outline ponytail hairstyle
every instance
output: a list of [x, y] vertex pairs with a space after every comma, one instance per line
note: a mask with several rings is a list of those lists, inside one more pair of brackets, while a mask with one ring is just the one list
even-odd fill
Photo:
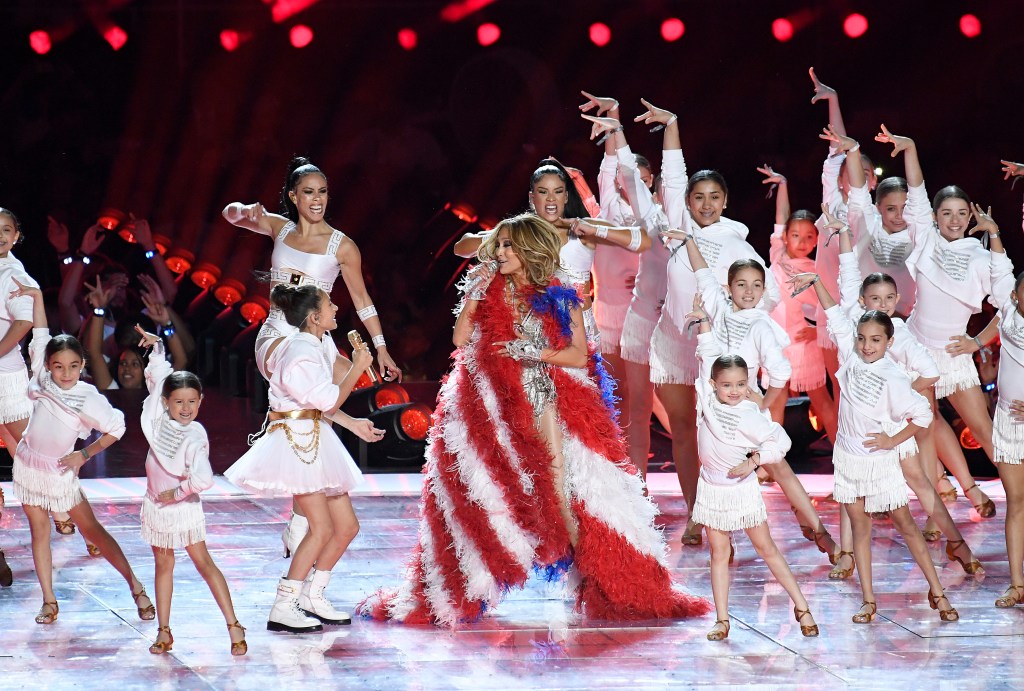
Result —
[[727, 283], [731, 284], [739, 271], [749, 268], [754, 269], [760, 273], [762, 282], [766, 282], [766, 275], [765, 268], [761, 263], [754, 259], [750, 258], [738, 259], [730, 265], [727, 277]]
[[84, 349], [81, 343], [73, 336], [66, 334], [61, 334], [50, 339], [45, 348], [44, 354], [47, 365], [51, 358], [58, 353], [67, 350], [73, 351], [84, 363], [86, 358]]
[[908, 193], [909, 189], [908, 184], [905, 178], [897, 176], [890, 176], [878, 183], [875, 192], [875, 196], [876, 204], [881, 204], [884, 198], [888, 195], [894, 193]]
[[326, 180], [326, 175], [306, 157], [296, 156], [289, 162], [288, 171], [280, 195], [281, 213], [295, 223], [298, 223], [298, 211], [296, 206], [290, 198], [289, 193], [295, 190], [302, 177], [311, 174], [318, 174]]
[[860, 291], [860, 296], [863, 297], [866, 291], [870, 286], [878, 284], [890, 284], [898, 293], [898, 286], [894, 278], [887, 274], [886, 273], [874, 272], [865, 277], [862, 283]]
[[564, 217], [569, 218], [585, 218], [590, 216], [581, 196], [574, 183], [572, 177], [566, 168], [556, 158], [551, 157], [541, 160], [530, 178], [530, 191], [532, 192], [534, 185], [546, 174], [556, 174], [566, 186], [567, 194], [567, 199], [564, 209]]
[[320, 309], [321, 291], [316, 285], [293, 286], [284, 284], [278, 284], [272, 289], [270, 297], [272, 305], [283, 312], [288, 323], [292, 326], [301, 329], [310, 314]]
[[875, 323], [882, 326], [886, 334], [887, 338], [892, 338], [894, 334], [894, 326], [890, 317], [882, 311], [876, 310], [868, 310], [862, 315], [858, 321], [858, 328], [862, 325], [869, 323]]
[[189, 388], [197, 390], [201, 397], [203, 392], [202, 388], [202, 384], [198, 376], [191, 372], [182, 370], [171, 373], [164, 381], [161, 394], [164, 399], [169, 398], [174, 391]]
[[693, 174], [688, 181], [686, 191], [686, 197], [688, 198], [694, 186], [703, 181], [711, 181], [720, 186], [724, 195], [728, 197], [728, 187], [724, 177], [719, 171], [710, 169], [702, 169]]
[[817, 218], [811, 211], [804, 209], [800, 209], [791, 213], [786, 222], [785, 230], [788, 231], [791, 224], [798, 221], [808, 221], [814, 226], [816, 235], [818, 232], [817, 226], [815, 225]]
[[0, 215], [5, 215], [10, 218], [18, 235], [18, 237], [14, 244], [20, 244], [24, 239], [24, 232], [16, 215], [10, 210], [4, 207], [0, 207]]
[[941, 204], [946, 200], [952, 198], [960, 199], [966, 202], [969, 208], [971, 208], [971, 200], [965, 191], [957, 185], [949, 185], [941, 189], [934, 195], [933, 202], [933, 212], [937, 212]]
[[749, 370], [748, 366], [744, 359], [740, 355], [734, 354], [725, 354], [717, 358], [712, 365], [711, 372], [711, 378], [715, 380], [722, 371], [735, 368], [742, 368], [745, 372]]

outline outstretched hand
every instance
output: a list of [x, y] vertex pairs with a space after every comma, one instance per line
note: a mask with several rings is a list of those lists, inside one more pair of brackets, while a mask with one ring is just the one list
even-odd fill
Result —
[[672, 118], [676, 117], [673, 112], [655, 106], [645, 99], [641, 98], [641, 104], [648, 109], [634, 118], [634, 122], [648, 124], [659, 124], [667, 126]]
[[613, 117], [597, 117], [581, 113], [581, 117], [591, 122], [592, 124], [590, 139], [593, 140], [604, 132], [610, 132], [621, 130], [622, 126], [619, 120]]
[[795, 274], [788, 279], [787, 284], [791, 287], [793, 296], [807, 289], [819, 279], [818, 274], [811, 272], [804, 272]]
[[104, 289], [101, 276], [96, 275], [95, 284], [91, 285], [87, 283], [82, 284], [88, 291], [85, 297], [86, 301], [94, 308], [106, 308], [112, 298], [116, 288], [112, 287]]
[[49, 214], [47, 218], [48, 223], [47, 228], [47, 238], [58, 254], [63, 254], [69, 252], [70, 248], [69, 241], [69, 231], [67, 225], [59, 221]]
[[812, 104], [816, 103], [821, 100], [830, 100], [836, 97], [837, 93], [835, 89], [824, 84], [817, 78], [813, 65], [809, 70], [809, 74], [813, 84], [814, 91], [814, 95], [811, 100]]
[[1003, 166], [1001, 170], [1004, 172], [1004, 180], [1008, 180], [1012, 177], [1019, 176], [1024, 176], [1024, 164], [1005, 160], [1001, 160], [1000, 162]]
[[901, 152], [912, 148], [916, 145], [913, 140], [909, 138], [893, 134], [882, 123], [880, 132], [874, 136], [875, 141], [882, 143], [888, 143], [893, 144], [894, 149], [890, 155], [893, 159]]
[[833, 126], [830, 123], [819, 135], [820, 139], [832, 142], [834, 147], [839, 152], [848, 152], [858, 145], [857, 141], [849, 137], [842, 135], [835, 131]]
[[9, 297], [13, 298], [27, 295], [32, 296], [34, 300], [37, 296], [41, 297], [42, 295], [41, 289], [33, 286], [25, 285], [19, 282], [17, 278], [12, 278], [13, 282], [17, 285], [17, 288], [9, 292]]
[[972, 234], [983, 231], [993, 234], [1000, 232], [998, 226], [991, 215], [991, 206], [985, 211], [978, 203], [971, 203], [972, 209], [972, 215], [975, 220], [976, 225], [967, 232]]
[[684, 319], [685, 321], [706, 319], [710, 317], [706, 312], [702, 293], [698, 291], [694, 296], [691, 311], [685, 315]]
[[770, 165], [766, 163], [761, 167], [757, 167], [757, 171], [764, 175], [766, 179], [762, 180], [762, 184], [782, 184], [786, 182], [785, 176], [774, 171]]
[[609, 97], [601, 97], [595, 96], [585, 91], [579, 92], [589, 100], [579, 106], [580, 112], [587, 113], [596, 108], [596, 112], [592, 115], [601, 116], [607, 113], [613, 113], [617, 114], [619, 107], [619, 103], [616, 99]]
[[826, 203], [822, 203], [821, 206], [822, 212], [826, 220], [824, 227], [827, 230], [839, 231], [847, 225], [837, 217], [831, 213]]
[[140, 339], [138, 346], [142, 348], [150, 348], [160, 341], [160, 337], [155, 334], [147, 332], [137, 323], [134, 327], [135, 332], [140, 335]]

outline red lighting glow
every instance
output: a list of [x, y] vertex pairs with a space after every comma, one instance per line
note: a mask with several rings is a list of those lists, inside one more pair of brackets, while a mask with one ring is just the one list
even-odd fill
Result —
[[864, 34], [868, 29], [868, 21], [866, 17], [858, 13], [854, 13], [849, 15], [845, 18], [843, 27], [846, 35], [851, 38], [858, 38]]
[[611, 41], [611, 29], [605, 24], [600, 22], [592, 23], [589, 29], [589, 38], [597, 47], [604, 47]]
[[112, 230], [122, 223], [126, 221], [127, 219], [124, 213], [116, 209], [109, 209], [103, 209], [97, 219], [97, 224], [109, 231]]
[[778, 18], [773, 21], [772, 26], [772, 33], [775, 39], [781, 42], [787, 42], [792, 39], [794, 32], [794, 28], [792, 23], [789, 19], [783, 18]]
[[431, 423], [431, 413], [429, 408], [422, 404], [415, 404], [401, 411], [400, 418], [400, 422], [403, 432], [408, 436], [410, 440], [418, 441], [422, 441], [426, 439]]
[[225, 29], [220, 34], [220, 42], [222, 46], [226, 51], [231, 52], [235, 51], [239, 47], [241, 42], [239, 33], [232, 29]]
[[162, 256], [166, 255], [167, 252], [170, 247], [172, 242], [170, 238], [161, 234], [153, 234], [153, 241], [156, 246], [157, 252]]
[[195, 257], [193, 253], [187, 250], [181, 249], [174, 249], [165, 257], [165, 263], [170, 270], [179, 275], [184, 273], [190, 269], [195, 261]]
[[477, 39], [479, 44], [486, 47], [494, 44], [499, 40], [501, 33], [500, 27], [493, 23], [487, 23], [480, 25], [477, 29]]
[[196, 285], [204, 289], [208, 289], [218, 281], [221, 274], [220, 268], [213, 264], [208, 262], [200, 262], [192, 273], [191, 278]]
[[103, 37], [114, 50], [117, 51], [124, 46], [127, 41], [127, 34], [121, 27], [112, 24], [103, 31]]
[[445, 205], [445, 210], [449, 210], [455, 216], [464, 223], [472, 223], [477, 220], [477, 216], [473, 207], [468, 204], [464, 203], [453, 204], [450, 202]]
[[240, 301], [244, 296], [246, 292], [246, 287], [240, 281], [228, 278], [217, 284], [213, 291], [214, 297], [225, 306], [228, 307]]
[[314, 35], [312, 29], [305, 25], [299, 24], [291, 28], [289, 34], [291, 44], [296, 48], [300, 49], [306, 47], [312, 42]]
[[[353, 391], [355, 391], [368, 388], [374, 384], [373, 380], [368, 373], [364, 371], [357, 380], [353, 387]], [[244, 310], [244, 305], [242, 309]]]
[[245, 301], [239, 308], [241, 316], [250, 324], [262, 321], [268, 317], [270, 305], [269, 300], [261, 296], [256, 296]]
[[398, 33], [398, 40], [399, 44], [404, 50], [409, 51], [415, 49], [418, 43], [418, 36], [416, 32], [409, 28], [403, 28]]
[[982, 29], [980, 20], [974, 14], [965, 14], [960, 19], [959, 24], [960, 30], [965, 37], [971, 38], [975, 38], [980, 35]]
[[453, 23], [457, 22], [493, 3], [496, 0], [460, 0], [462, 1], [452, 2], [447, 5], [441, 10], [440, 15], [441, 19], [446, 22]]
[[960, 443], [963, 448], [969, 450], [976, 450], [981, 448], [981, 444], [976, 439], [971, 431], [968, 427], [964, 427], [959, 436]]
[[374, 394], [374, 404], [377, 409], [390, 405], [407, 403], [411, 400], [408, 393], [402, 386], [392, 383], [388, 383], [381, 386]]
[[685, 25], [679, 18], [670, 18], [663, 21], [661, 25], [661, 35], [664, 40], [668, 42], [673, 42], [681, 38], [685, 32]]
[[48, 53], [52, 47], [52, 43], [51, 38], [48, 32], [41, 30], [30, 32], [29, 39], [30, 46], [35, 53], [42, 55]]
[[137, 242], [134, 232], [135, 226], [133, 222], [124, 226], [119, 230], [118, 235], [120, 238], [129, 243], [134, 244]]
[[291, 17], [308, 8], [316, 4], [320, 0], [263, 0], [264, 4], [272, 5], [271, 10], [272, 19], [276, 23], [282, 23]]

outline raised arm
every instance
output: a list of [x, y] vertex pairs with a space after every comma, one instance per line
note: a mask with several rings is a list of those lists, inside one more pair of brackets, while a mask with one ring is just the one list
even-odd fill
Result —
[[832, 124], [825, 128], [818, 137], [831, 143], [832, 147], [838, 152], [846, 154], [846, 167], [851, 187], [863, 188], [867, 183], [860, 154], [860, 146], [858, 142], [842, 133], [838, 132]]
[[892, 144], [894, 148], [890, 155], [893, 159], [902, 152], [904, 156], [906, 178], [908, 186], [912, 187], [921, 185], [924, 180], [919, 160], [915, 142], [910, 138], [892, 134], [883, 123], [879, 132], [875, 137], [876, 142]]
[[[86, 324], [84, 348], [86, 352], [88, 367], [93, 379], [94, 384], [98, 390], [103, 391], [110, 387], [113, 379], [103, 353], [103, 338], [104, 314], [89, 313]], [[106, 310], [113, 293], [113, 289], [104, 289], [101, 277], [97, 275], [95, 285], [85, 284], [89, 292], [86, 297], [87, 303], [95, 310]]]
[[835, 89], [824, 84], [817, 78], [814, 68], [810, 66], [809, 73], [814, 89], [814, 95], [811, 100], [812, 105], [823, 100], [827, 101], [829, 112], [829, 122], [838, 134], [844, 136], [847, 134], [839, 102], [838, 92]]
[[62, 284], [58, 296], [58, 300], [60, 320], [59, 327], [63, 333], [77, 334], [81, 328], [82, 318], [76, 303], [76, 299], [81, 288], [85, 264], [85, 259], [95, 253], [102, 243], [104, 228], [95, 223], [85, 231], [80, 244], [77, 258], [72, 260], [69, 270], [63, 274]]
[[780, 225], [785, 225], [789, 219], [791, 211], [787, 180], [785, 176], [773, 170], [771, 166], [767, 163], [756, 170], [766, 177], [761, 183], [765, 185], [776, 185], [775, 194], [776, 198], [775, 207], [775, 224]]
[[453, 251], [456, 256], [467, 258], [475, 257], [480, 247], [483, 243], [490, 231], [485, 231], [480, 233], [467, 232], [453, 245]]
[[[618, 163], [617, 150], [627, 147], [623, 130], [620, 122], [619, 103], [615, 98], [595, 96], [585, 91], [580, 92], [588, 100], [578, 107], [581, 112], [598, 118], [614, 120], [616, 124], [604, 139], [604, 156], [599, 170], [598, 181], [598, 194], [601, 206], [601, 218], [612, 220], [607, 214], [612, 207], [611, 200], [618, 195], [615, 182]], [[591, 141], [601, 131], [598, 125], [592, 123], [591, 132]]]
[[380, 321], [372, 301], [366, 289], [361, 270], [361, 255], [355, 243], [346, 236], [341, 243], [336, 255], [341, 268], [341, 274], [358, 315], [371, 336], [371, 340], [376, 349], [380, 370], [384, 379], [390, 381], [394, 379], [402, 381], [402, 372], [388, 352]]
[[497, 261], [490, 260], [476, 265], [469, 269], [464, 278], [456, 285], [464, 296], [453, 333], [453, 344], [457, 347], [461, 347], [471, 342], [473, 331], [472, 318], [481, 300], [485, 299], [487, 289], [497, 273]]
[[182, 370], [187, 368], [189, 357], [184, 340], [188, 327], [183, 324], [185, 331], [181, 333], [172, 318], [163, 293], [156, 281], [147, 275], [141, 273], [137, 278], [143, 286], [140, 295], [149, 316], [167, 337], [167, 346], [170, 353], [173, 369]]
[[261, 203], [245, 204], [238, 202], [229, 203], [223, 210], [222, 215], [230, 224], [258, 233], [274, 237], [289, 220], [283, 216], [267, 213]]
[[136, 219], [132, 216], [135, 226], [134, 237], [149, 259], [158, 283], [167, 303], [173, 302], [176, 296], [178, 287], [174, 277], [166, 265], [163, 257], [159, 252], [154, 241], [151, 229], [147, 219]]

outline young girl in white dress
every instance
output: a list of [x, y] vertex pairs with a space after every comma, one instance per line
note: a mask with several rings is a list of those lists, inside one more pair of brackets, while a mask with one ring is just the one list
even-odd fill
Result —
[[294, 552], [287, 574], [278, 582], [277, 597], [268, 620], [268, 630], [298, 633], [322, 630], [321, 623], [350, 624], [350, 615], [335, 609], [324, 595], [332, 570], [358, 532], [359, 526], [348, 492], [363, 479], [359, 469], [326, 419], [336, 413], [356, 380], [373, 361], [365, 346], [354, 348], [352, 365], [340, 384], [332, 383], [332, 366], [323, 343], [331, 338], [327, 332], [336, 327], [335, 315], [337, 308], [326, 293], [312, 285], [296, 287], [276, 285], [271, 293], [272, 302], [298, 332], [278, 338], [268, 346], [263, 368], [269, 377], [270, 424], [265, 433], [253, 442], [252, 448], [225, 472], [226, 478], [248, 491], [261, 494], [292, 494], [311, 526]]
[[208, 586], [225, 619], [231, 639], [231, 655], [246, 655], [245, 629], [237, 620], [226, 580], [207, 549], [205, 523], [200, 493], [213, 486], [213, 474], [209, 458], [209, 441], [204, 427], [195, 421], [202, 401], [202, 384], [196, 375], [186, 371], [174, 371], [164, 352], [163, 341], [156, 335], [147, 333], [136, 327], [142, 337], [140, 346], [153, 348], [144, 374], [149, 394], [143, 405], [141, 425], [150, 447], [146, 460], [147, 490], [141, 509], [141, 531], [143, 540], [152, 546], [155, 562], [155, 593], [159, 628], [157, 639], [150, 648], [150, 653], [163, 654], [171, 650], [174, 640], [169, 624], [176, 548], [184, 548]]
[[[13, 486], [28, 519], [32, 538], [33, 559], [43, 595], [43, 604], [35, 620], [41, 624], [52, 624], [58, 617], [59, 607], [54, 589], [48, 512], [67, 512], [77, 528], [89, 543], [97, 546], [101, 554], [127, 582], [141, 619], [153, 620], [155, 610], [117, 542], [98, 521], [81, 489], [77, 472], [90, 458], [116, 442], [125, 431], [124, 416], [93, 386], [80, 380], [85, 361], [83, 347], [74, 337], [65, 334], [50, 339], [42, 296], [38, 288], [19, 285], [15, 294], [32, 296], [33, 304], [33, 337], [30, 347], [33, 376], [27, 393], [33, 402], [33, 411], [27, 427], [14, 455]], [[75, 451], [75, 442], [90, 435], [95, 430], [103, 434], [99, 439]]]
[[743, 529], [773, 575], [793, 600], [795, 618], [804, 636], [817, 636], [819, 632], [795, 577], [772, 537], [767, 522], [767, 512], [754, 471], [762, 465], [782, 462], [792, 443], [784, 429], [748, 397], [748, 364], [738, 355], [726, 355], [711, 331], [712, 320], [704, 309], [701, 297], [695, 296], [692, 317], [699, 326], [697, 354], [701, 362], [701, 373], [696, 383], [700, 469], [693, 515], [694, 521], [706, 527], [710, 544], [712, 587], [717, 619], [707, 638], [715, 642], [727, 638], [730, 628], [728, 611], [729, 563], [732, 552], [730, 532]]
[[840, 364], [838, 374], [841, 390], [838, 434], [833, 456], [836, 501], [846, 505], [852, 526], [854, 552], [863, 598], [862, 608], [853, 616], [853, 623], [870, 623], [877, 613], [872, 577], [871, 552], [872, 512], [888, 511], [929, 585], [928, 602], [932, 609], [938, 609], [941, 621], [957, 621], [958, 614], [945, 595], [929, 553], [927, 544], [908, 507], [909, 498], [900, 465], [898, 447], [931, 422], [932, 410], [928, 400], [912, 388], [910, 376], [885, 353], [892, 345], [895, 331], [892, 321], [885, 313], [875, 310], [864, 312], [855, 326], [816, 277], [794, 276], [794, 287], [813, 284], [820, 303], [826, 310], [829, 329], [837, 345]]

